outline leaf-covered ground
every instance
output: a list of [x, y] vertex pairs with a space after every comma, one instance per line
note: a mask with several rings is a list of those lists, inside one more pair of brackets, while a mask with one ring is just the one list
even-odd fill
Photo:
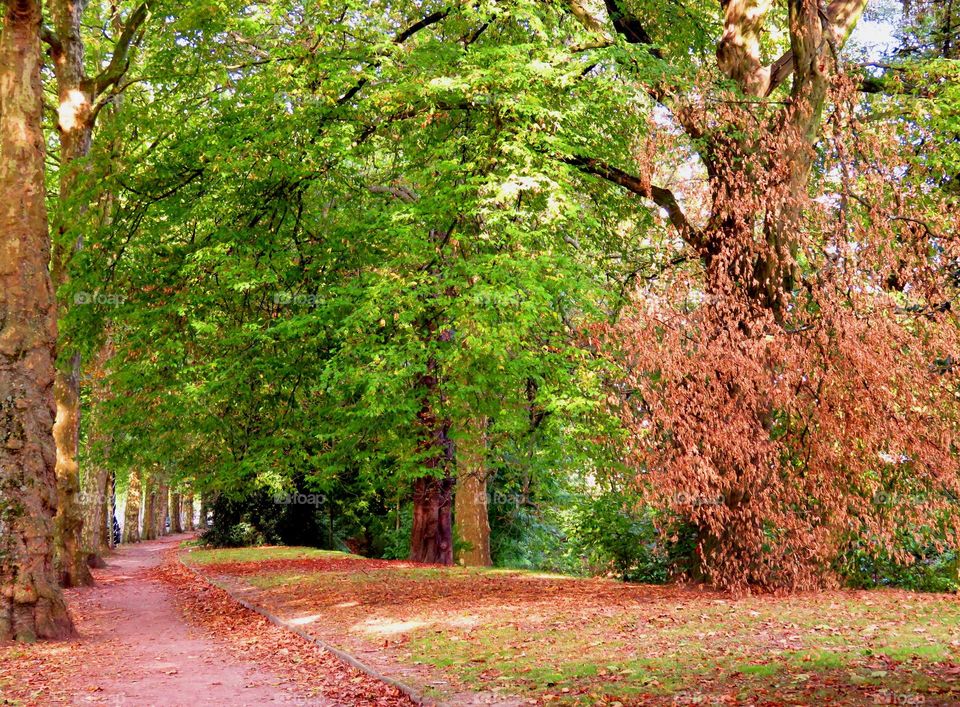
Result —
[[193, 706], [198, 704], [227, 705], [293, 704], [326, 707], [363, 705], [394, 707], [411, 704], [398, 690], [345, 664], [326, 651], [237, 604], [232, 598], [184, 568], [176, 559], [177, 538], [126, 546], [109, 560], [109, 568], [95, 571], [97, 586], [66, 591], [66, 597], [79, 634], [74, 640], [23, 645], [0, 644], [0, 705], [32, 705], [81, 704]]
[[235, 551], [193, 551], [186, 557], [204, 572], [272, 612], [429, 692], [459, 704], [470, 691], [503, 703], [628, 704], [927, 704], [960, 704], [960, 602], [954, 595], [920, 594], [901, 591], [835, 591], [786, 597], [760, 596], [736, 598], [695, 588], [643, 586], [524, 572], [430, 567], [366, 560], [342, 554], [291, 548], [261, 548]]

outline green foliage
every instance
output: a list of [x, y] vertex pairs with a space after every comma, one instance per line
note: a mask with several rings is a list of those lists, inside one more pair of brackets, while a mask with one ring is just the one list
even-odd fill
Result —
[[856, 546], [848, 550], [841, 559], [840, 572], [846, 583], [851, 587], [868, 589], [883, 587], [891, 587], [924, 592], [955, 592], [960, 590], [960, 567], [956, 550], [939, 550], [934, 546], [920, 547], [908, 540], [904, 549], [909, 553], [908, 558], [895, 558], [886, 553], [871, 551]]
[[666, 546], [657, 529], [652, 509], [636, 505], [638, 500], [622, 493], [605, 493], [596, 497], [584, 499], [573, 512], [569, 532], [586, 568], [593, 574], [614, 572], [624, 580], [651, 583], [664, 583], [670, 578], [671, 563]]
[[[673, 572], [694, 570], [695, 547], [689, 530], [640, 506], [623, 485], [607, 488], [602, 470], [625, 442], [603, 407], [613, 372], [599, 360], [591, 333], [599, 323], [616, 319], [625, 300], [689, 255], [661, 214], [646, 201], [576, 170], [567, 158], [585, 154], [630, 169], [647, 159], [661, 172], [696, 170], [703, 138], [664, 148], [647, 141], [671, 108], [672, 94], [711, 95], [716, 75], [700, 90], [721, 24], [718, 3], [629, 2], [657, 43], [599, 42], [573, 17], [566, 2], [338, 3], [207, 3], [155, 9], [120, 106], [103, 112], [77, 200], [87, 203], [84, 250], [73, 260], [64, 298], [92, 300], [69, 310], [61, 325], [65, 345], [94, 355], [109, 341], [111, 353], [99, 385], [110, 394], [91, 398], [99, 439], [89, 457], [114, 469], [122, 484], [128, 468], [162, 466], [172, 478], [218, 499], [210, 543], [292, 542], [395, 558], [408, 557], [410, 480], [424, 474], [424, 406], [448, 423], [455, 442], [476, 419], [486, 419], [494, 561], [504, 566], [616, 574], [637, 581], [665, 581]], [[956, 62], [925, 55], [908, 69], [912, 81], [942, 85], [933, 97], [877, 98], [883, 111], [892, 107], [904, 145], [932, 140], [937, 147], [917, 157], [912, 180], [950, 191], [958, 175]], [[915, 582], [877, 561], [858, 558], [851, 573]], [[325, 496], [322, 506], [277, 506], [273, 495], [301, 491]], [[764, 33], [764, 54], [785, 48], [783, 31]], [[705, 198], [692, 190], [681, 198], [693, 213]], [[106, 57], [96, 42], [87, 54], [92, 67]], [[422, 380], [431, 367], [438, 373], [434, 390]], [[781, 30], [787, 15], [779, 5], [772, 15]], [[655, 101], [647, 87], [670, 85]], [[836, 179], [821, 161], [822, 183]]]
[[398, 511], [394, 508], [387, 517], [383, 533], [383, 548], [380, 556], [385, 559], [403, 560], [408, 558], [410, 554], [410, 540], [412, 529], [412, 504], [405, 503], [399, 511], [399, 521], [397, 517]]

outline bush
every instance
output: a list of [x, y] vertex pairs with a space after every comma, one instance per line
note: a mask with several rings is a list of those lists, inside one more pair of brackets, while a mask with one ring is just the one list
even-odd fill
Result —
[[413, 507], [411, 502], [403, 505], [399, 512], [399, 524], [397, 520], [398, 511], [394, 509], [390, 511], [387, 517], [387, 522], [384, 526], [382, 533], [383, 546], [380, 555], [383, 559], [392, 559], [396, 560], [407, 559], [410, 555], [410, 540], [412, 532], [413, 516]]
[[848, 586], [863, 589], [890, 587], [923, 592], [955, 592], [960, 590], [960, 578], [958, 574], [960, 560], [956, 550], [940, 551], [931, 546], [925, 547], [912, 546], [904, 541], [907, 559], [898, 561], [885, 552], [872, 552], [860, 544], [856, 544], [843, 555], [838, 567], [838, 572]]
[[670, 577], [673, 560], [654, 523], [654, 512], [649, 507], [639, 506], [631, 495], [611, 492], [583, 501], [572, 515], [573, 524], [569, 531], [588, 571], [593, 575], [614, 572], [624, 580], [652, 583], [665, 583]]

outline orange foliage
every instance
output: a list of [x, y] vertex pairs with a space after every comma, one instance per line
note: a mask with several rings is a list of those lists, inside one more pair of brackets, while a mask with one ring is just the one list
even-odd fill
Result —
[[[855, 122], [854, 101], [840, 93], [828, 123], [829, 149], [817, 200], [796, 189], [796, 160], [805, 158], [786, 133], [761, 137], [746, 150], [742, 141], [723, 167], [724, 187], [712, 191], [713, 230], [704, 229], [713, 253], [702, 257], [700, 270], [676, 275], [666, 289], [640, 289], [618, 323], [595, 332], [599, 345], [622, 371], [615, 403], [629, 434], [627, 458], [649, 503], [695, 530], [700, 572], [721, 587], [815, 588], [832, 583], [834, 562], [851, 542], [907, 560], [896, 540], [906, 532], [956, 544], [958, 531], [957, 384], [958, 326], [951, 308], [958, 257], [949, 231], [956, 226], [945, 205], [939, 224], [918, 211], [934, 197], [915, 168], [896, 156], [905, 149], [896, 136], [875, 134]], [[800, 278], [770, 298], [769, 281], [750, 283], [747, 264], [767, 258], [778, 263], [773, 273], [799, 272]], [[789, 248], [771, 237], [771, 221], [790, 232]]]

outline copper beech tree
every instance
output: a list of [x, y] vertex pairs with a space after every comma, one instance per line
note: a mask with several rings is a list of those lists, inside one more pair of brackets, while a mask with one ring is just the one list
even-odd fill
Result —
[[[593, 342], [623, 368], [616, 399], [629, 433], [628, 459], [650, 501], [663, 511], [664, 531], [692, 530], [698, 575], [725, 587], [813, 588], [830, 582], [839, 555], [852, 544], [898, 558], [898, 533], [956, 541], [957, 523], [951, 508], [959, 492], [956, 453], [956, 322], [951, 311], [954, 215], [930, 222], [923, 212], [928, 195], [900, 135], [858, 123], [860, 79], [844, 75], [841, 50], [866, 1], [836, 0], [824, 8], [812, 0], [788, 0], [789, 50], [770, 63], [762, 60], [761, 40], [772, 1], [723, 1], [724, 30], [717, 46], [716, 65], [699, 86], [681, 91], [664, 80], [647, 88], [669, 110], [705, 170], [705, 218], [695, 224], [670, 190], [650, 184], [656, 165], [638, 157], [639, 175], [584, 156], [567, 157], [568, 163], [656, 202], [697, 263], [674, 273], [667, 286], [643, 289], [616, 325], [599, 329]], [[621, 34], [628, 43], [654, 42], [628, 8], [607, 0], [608, 19], [585, 14], [584, 25]]]

